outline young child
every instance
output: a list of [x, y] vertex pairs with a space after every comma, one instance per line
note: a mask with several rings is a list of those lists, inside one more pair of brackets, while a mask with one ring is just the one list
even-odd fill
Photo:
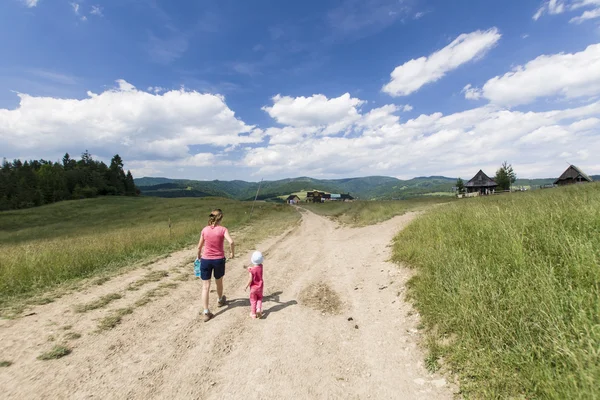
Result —
[[263, 280], [263, 254], [259, 251], [255, 251], [251, 257], [251, 261], [252, 265], [248, 267], [249, 279], [245, 289], [250, 288], [250, 295], [251, 311], [250, 316], [253, 318], [262, 318], [262, 310], [263, 288], [264, 285]]

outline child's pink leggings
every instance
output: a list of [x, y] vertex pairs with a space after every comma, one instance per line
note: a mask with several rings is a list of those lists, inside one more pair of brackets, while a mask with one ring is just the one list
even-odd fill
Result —
[[250, 294], [251, 314], [255, 315], [257, 310], [262, 312], [262, 305], [263, 295], [262, 291], [258, 292], [251, 291]]

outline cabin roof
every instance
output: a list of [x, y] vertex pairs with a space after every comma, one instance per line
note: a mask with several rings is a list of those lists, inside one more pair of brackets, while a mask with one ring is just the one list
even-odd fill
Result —
[[496, 182], [485, 174], [482, 170], [478, 170], [480, 171], [470, 180], [465, 184], [465, 187], [494, 187], [498, 186]]
[[593, 180], [586, 174], [577, 167], [574, 165], [570, 165], [563, 173], [553, 184], [557, 184], [559, 181], [563, 181], [571, 179], [576, 179], [579, 177], [583, 178], [585, 181], [592, 182]]

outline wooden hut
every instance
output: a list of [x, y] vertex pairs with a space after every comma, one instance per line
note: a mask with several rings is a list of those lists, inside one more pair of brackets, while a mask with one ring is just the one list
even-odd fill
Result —
[[590, 177], [574, 165], [570, 165], [563, 173], [554, 183], [556, 185], [566, 185], [578, 183], [584, 183], [594, 181]]
[[287, 197], [286, 202], [286, 203], [291, 204], [296, 204], [300, 202], [300, 198], [296, 195], [291, 195]]
[[477, 192], [481, 194], [489, 194], [494, 192], [498, 185], [494, 180], [490, 178], [480, 169], [479, 172], [470, 180], [464, 185], [467, 193], [472, 193]]
[[323, 196], [325, 196], [325, 193], [317, 190], [315, 190], [307, 192], [307, 202], [310, 201], [311, 201], [315, 203], [321, 203], [322, 201]]

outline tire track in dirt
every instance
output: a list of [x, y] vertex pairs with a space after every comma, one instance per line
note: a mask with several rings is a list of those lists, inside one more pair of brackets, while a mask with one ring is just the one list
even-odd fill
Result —
[[[302, 224], [257, 246], [265, 255], [265, 316], [263, 320], [250, 320], [248, 294], [244, 291], [248, 253], [228, 263], [224, 289], [230, 305], [215, 310], [216, 318], [205, 324], [200, 319], [200, 282], [195, 279], [177, 282], [179, 272], [192, 273], [184, 268], [193, 257], [189, 250], [179, 252], [150, 266], [152, 270], [169, 270], [171, 275], [162, 280], [180, 283], [165, 295], [137, 308], [112, 330], [91, 334], [100, 318], [111, 310], [132, 304], [149, 290], [155, 289], [161, 282], [148, 283], [140, 293], [126, 292], [127, 285], [142, 278], [146, 270], [134, 271], [83, 292], [65, 296], [55, 303], [37, 307], [36, 316], [0, 322], [0, 351], [16, 363], [0, 370], [0, 384], [7, 398], [111, 398], [126, 399], [171, 398], [231, 399], [302, 398], [352, 398], [451, 399], [453, 388], [440, 377], [429, 374], [424, 367], [424, 355], [418, 346], [417, 317], [398, 293], [403, 291], [409, 273], [388, 262], [390, 251], [388, 245], [394, 234], [413, 218], [415, 214], [408, 214], [374, 226], [359, 228], [340, 227], [330, 220], [302, 210]], [[34, 359], [48, 343], [44, 339], [49, 326], [71, 325], [85, 336], [73, 343], [74, 353], [62, 359], [44, 362]], [[113, 301], [107, 309], [78, 314], [72, 312], [73, 304], [86, 303], [112, 292], [124, 292], [124, 298]], [[311, 293], [316, 284], [340, 302], [333, 308], [322, 307], [324, 299], [306, 299], [302, 294]], [[216, 296], [212, 294], [211, 302], [216, 304]]]

